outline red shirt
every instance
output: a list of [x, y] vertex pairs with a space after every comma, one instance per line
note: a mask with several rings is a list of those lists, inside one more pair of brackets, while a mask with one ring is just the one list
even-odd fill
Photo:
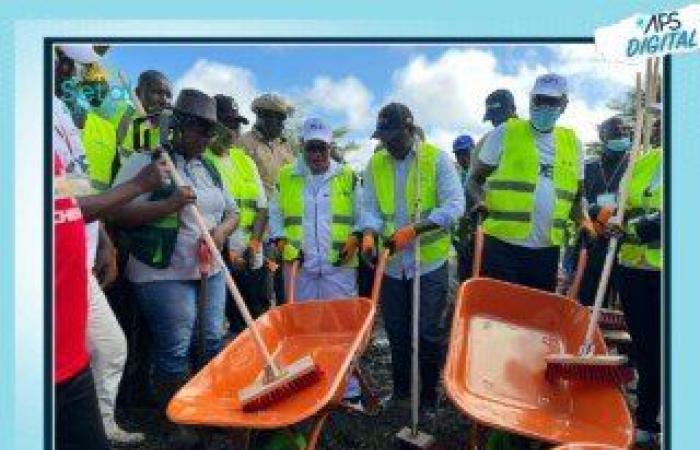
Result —
[[89, 357], [86, 346], [86, 339], [88, 287], [87, 269], [85, 264], [86, 246], [85, 225], [76, 199], [67, 191], [64, 166], [58, 157], [54, 154], [54, 309], [55, 316], [54, 341], [55, 354], [54, 377], [56, 383], [70, 379], [89, 365]]

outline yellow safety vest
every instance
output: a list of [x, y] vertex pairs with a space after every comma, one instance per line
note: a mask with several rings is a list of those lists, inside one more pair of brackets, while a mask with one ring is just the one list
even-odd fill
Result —
[[223, 185], [236, 201], [239, 208], [239, 228], [243, 231], [246, 241], [249, 239], [257, 211], [257, 201], [260, 194], [257, 179], [257, 168], [253, 160], [240, 148], [232, 147], [229, 151], [229, 157], [220, 157], [208, 149], [203, 157], [212, 164], [220, 175]]
[[[128, 129], [119, 146], [120, 150], [120, 156], [122, 163], [132, 154], [134, 150], [133, 127], [135, 117], [130, 120]], [[146, 129], [142, 126], [140, 131], [141, 137], [141, 141], [140, 143], [142, 147], [147, 147], [151, 149], [155, 149], [159, 145], [160, 141], [159, 128]]]
[[[287, 242], [283, 252], [283, 260], [290, 261], [298, 258], [303, 241], [304, 194], [305, 176], [297, 174], [295, 168], [295, 163], [288, 163], [280, 169], [278, 182], [280, 210], [283, 216], [284, 232]], [[336, 263], [348, 237], [352, 233], [355, 215], [354, 204], [356, 181], [356, 177], [351, 168], [344, 165], [332, 178], [330, 182], [330, 206], [332, 219], [330, 228], [331, 238], [331, 247], [327, 258], [330, 263]], [[348, 265], [352, 267], [358, 266], [356, 256]]]
[[[513, 118], [506, 123], [503, 138], [503, 150], [498, 168], [487, 178], [485, 199], [489, 214], [484, 222], [484, 230], [486, 234], [504, 240], [521, 240], [527, 237], [533, 226], [533, 213], [535, 206], [535, 191], [539, 178], [539, 155], [536, 145], [535, 135], [528, 120]], [[580, 172], [578, 148], [573, 130], [561, 127], [555, 127], [553, 134], [555, 152], [553, 172], [553, 179], [555, 191], [555, 201], [550, 239], [553, 245], [562, 245], [573, 202], [577, 191]]]
[[[395, 216], [395, 160], [386, 149], [380, 149], [369, 159], [375, 192], [383, 222], [382, 234], [386, 240], [396, 231]], [[437, 164], [440, 153], [439, 149], [427, 143], [422, 143], [417, 151], [417, 158], [420, 176], [420, 200], [422, 217], [427, 217], [432, 209], [437, 208]], [[420, 238], [420, 250], [419, 263], [429, 263], [445, 259], [449, 256], [450, 242], [449, 232], [440, 228], [422, 234]], [[405, 191], [407, 212], [410, 221], [415, 213], [416, 193], [416, 164], [412, 164], [409, 169]]]
[[88, 171], [93, 188], [101, 192], [109, 189], [113, 181], [114, 169], [114, 164], [116, 156], [116, 129], [111, 123], [91, 111], [87, 115], [84, 127], [81, 132], [81, 138], [85, 152], [88, 165]]
[[[639, 216], [661, 211], [663, 192], [662, 173], [661, 175], [663, 154], [661, 148], [655, 148], [637, 160], [632, 170], [627, 201], [626, 221]], [[663, 262], [660, 240], [643, 244], [639, 242], [633, 226], [628, 224], [626, 228], [626, 236], [619, 253], [619, 262], [627, 267], [661, 269]]]

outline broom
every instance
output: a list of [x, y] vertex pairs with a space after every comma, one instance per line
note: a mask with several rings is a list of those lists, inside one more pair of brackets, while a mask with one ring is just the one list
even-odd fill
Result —
[[[264, 408], [291, 396], [300, 390], [318, 381], [321, 376], [320, 368], [309, 355], [299, 359], [291, 364], [284, 367], [280, 367], [269, 352], [255, 323], [231, 275], [227, 269], [222, 256], [212, 238], [201, 214], [195, 205], [191, 204], [187, 206], [194, 217], [203, 239], [210, 251], [215, 263], [222, 268], [226, 284], [235, 302], [249, 329], [259, 351], [265, 360], [266, 364], [266, 376], [260, 377], [251, 385], [238, 391], [239, 400], [244, 411], [254, 411]], [[167, 167], [174, 183], [178, 188], [185, 185], [184, 181], [174, 165], [168, 153], [164, 150], [160, 155]], [[124, 75], [119, 73], [120, 80], [129, 93], [132, 101], [139, 114], [146, 115], [145, 110], [134, 92], [129, 88]]]
[[[627, 357], [623, 355], [593, 355], [593, 336], [596, 329], [603, 299], [606, 291], [618, 245], [619, 236], [613, 235], [610, 239], [604, 265], [584, 340], [578, 355], [562, 354], [549, 355], [546, 360], [545, 378], [551, 382], [559, 379], [578, 380], [603, 383], [623, 384], [631, 380], [633, 376], [631, 369], [626, 366]], [[642, 121], [641, 94], [641, 75], [637, 72], [636, 85], [636, 118], [634, 140], [634, 145], [626, 171], [619, 188], [618, 197], [619, 204], [616, 215], [617, 223], [623, 223], [624, 213], [628, 191], [630, 177], [641, 145]], [[647, 78], [646, 83], [647, 91], [651, 93], [651, 60], [647, 61]], [[650, 99], [647, 94], [646, 104]]]

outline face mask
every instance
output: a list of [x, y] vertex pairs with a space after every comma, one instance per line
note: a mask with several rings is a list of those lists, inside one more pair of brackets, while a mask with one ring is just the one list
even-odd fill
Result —
[[606, 147], [609, 151], [616, 152], [624, 152], [628, 150], [631, 146], [631, 141], [629, 137], [624, 137], [617, 139], [611, 139], [606, 142]]
[[554, 126], [561, 114], [561, 109], [557, 107], [538, 106], [540, 107], [530, 107], [530, 122], [535, 129], [541, 132], [549, 132]]

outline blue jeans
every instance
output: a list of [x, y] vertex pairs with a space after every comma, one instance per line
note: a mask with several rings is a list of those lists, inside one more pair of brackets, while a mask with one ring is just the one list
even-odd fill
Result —
[[199, 332], [195, 327], [198, 319], [203, 323], [204, 349], [202, 360], [197, 361], [198, 365], [204, 364], [219, 352], [223, 343], [224, 325], [225, 289], [223, 271], [208, 278], [207, 285], [208, 296], [200, 317], [198, 318], [197, 303], [200, 280], [173, 280], [133, 283], [136, 297], [151, 334], [153, 345], [152, 352], [154, 375], [170, 379], [186, 375], [191, 357]]

